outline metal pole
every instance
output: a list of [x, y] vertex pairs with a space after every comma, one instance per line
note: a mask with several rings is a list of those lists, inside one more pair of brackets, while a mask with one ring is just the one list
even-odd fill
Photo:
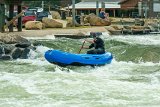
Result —
[[99, 1], [97, 0], [96, 3], [96, 15], [99, 16]]
[[75, 26], [75, 0], [72, 0], [72, 22], [74, 28]]
[[147, 14], [147, 5], [146, 3], [145, 10], [145, 18], [146, 20], [148, 15]]
[[102, 7], [101, 5], [101, 7], [105, 9], [105, 2], [101, 2]]
[[42, 8], [44, 11], [44, 1], [42, 1]]
[[138, 2], [138, 9], [139, 15], [142, 19], [142, 1]]

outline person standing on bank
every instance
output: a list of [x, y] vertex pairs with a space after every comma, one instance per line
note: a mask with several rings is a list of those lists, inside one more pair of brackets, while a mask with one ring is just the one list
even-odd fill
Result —
[[90, 49], [94, 47], [96, 49], [94, 49], [87, 51], [87, 54], [104, 54], [105, 52], [104, 41], [95, 34], [92, 35], [93, 39], [94, 40], [86, 40], [84, 41], [88, 42], [92, 44], [89, 46], [84, 46], [81, 48], [86, 49]]

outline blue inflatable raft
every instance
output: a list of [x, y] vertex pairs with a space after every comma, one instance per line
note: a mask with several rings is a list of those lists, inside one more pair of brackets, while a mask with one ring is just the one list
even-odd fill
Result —
[[58, 50], [49, 50], [45, 52], [45, 56], [46, 60], [50, 62], [51, 63], [57, 64], [60, 65], [77, 65], [75, 66], [82, 65], [101, 65], [110, 64], [113, 58], [111, 53], [109, 52], [104, 53], [106, 54], [74, 54], [66, 52], [65, 52]]

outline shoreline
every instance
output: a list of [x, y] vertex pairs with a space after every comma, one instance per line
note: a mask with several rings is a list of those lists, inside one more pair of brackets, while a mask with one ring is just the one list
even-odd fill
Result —
[[10, 32], [0, 33], [0, 35], [2, 35], [8, 33], [19, 35], [23, 37], [43, 37], [49, 35], [58, 35], [71, 36], [69, 35], [76, 36], [85, 36], [89, 35], [90, 32], [108, 32], [108, 30], [104, 27], [106, 26], [101, 26], [97, 27], [97, 26], [95, 27], [91, 26], [93, 27], [79, 28], [74, 27], [76, 28], [51, 28], [39, 30], [27, 30], [23, 29], [22, 32], [14, 31], [15, 32]]

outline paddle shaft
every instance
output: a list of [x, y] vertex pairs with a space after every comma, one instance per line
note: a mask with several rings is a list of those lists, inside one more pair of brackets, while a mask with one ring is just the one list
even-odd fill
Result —
[[85, 43], [85, 41], [84, 41], [78, 53], [78, 55], [81, 51]]

